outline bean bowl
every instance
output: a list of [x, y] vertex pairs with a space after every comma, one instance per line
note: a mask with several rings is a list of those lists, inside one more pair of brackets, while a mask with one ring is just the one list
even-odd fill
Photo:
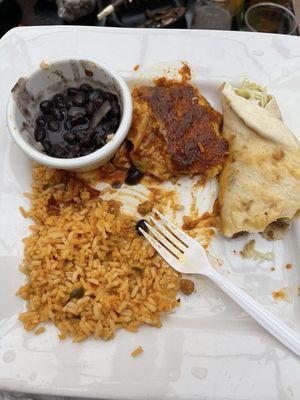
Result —
[[[68, 59], [42, 62], [26, 76], [20, 78], [13, 88], [8, 102], [7, 113], [7, 122], [10, 133], [17, 145], [33, 160], [48, 167], [68, 170], [81, 171], [91, 170], [105, 164], [111, 159], [125, 138], [130, 127], [132, 115], [132, 101], [130, 91], [124, 79], [110, 67], [104, 64], [89, 60], [74, 59]], [[100, 113], [115, 112], [114, 124], [112, 133], [99, 132], [99, 126], [93, 130], [89, 124], [93, 127], [97, 124], [97, 107], [100, 108]], [[58, 133], [62, 135], [68, 142], [55, 143]], [[85, 109], [83, 115], [75, 116], [81, 109]], [[98, 93], [103, 94], [104, 99], [96, 99]], [[86, 144], [90, 142], [90, 147], [82, 148]], [[108, 125], [108, 130], [113, 128]]]

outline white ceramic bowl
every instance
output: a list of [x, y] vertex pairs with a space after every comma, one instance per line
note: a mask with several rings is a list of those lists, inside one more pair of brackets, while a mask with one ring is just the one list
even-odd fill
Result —
[[[7, 121], [10, 133], [16, 143], [30, 158], [38, 163], [54, 168], [82, 171], [93, 169], [103, 165], [111, 159], [125, 138], [130, 127], [132, 115], [132, 101], [130, 91], [126, 83], [120, 75], [106, 64], [74, 58], [43, 62], [26, 76], [19, 79], [12, 90], [8, 103], [7, 112]], [[105, 146], [88, 155], [70, 159], [62, 159], [48, 156], [38, 148], [34, 136], [35, 122], [38, 112], [39, 103], [70, 86], [78, 86], [83, 83], [87, 83], [96, 88], [100, 88], [114, 93], [118, 96], [121, 107], [121, 118], [119, 127], [114, 136]]]

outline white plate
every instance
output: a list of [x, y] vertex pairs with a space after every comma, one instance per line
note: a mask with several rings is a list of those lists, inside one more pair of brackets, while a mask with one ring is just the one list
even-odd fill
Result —
[[[224, 80], [235, 82], [244, 77], [266, 84], [277, 98], [288, 126], [299, 135], [300, 119], [300, 39], [296, 37], [231, 32], [123, 29], [76, 27], [37, 27], [13, 29], [0, 42], [0, 268], [0, 389], [88, 397], [124, 399], [186, 399], [279, 400], [300, 398], [300, 361], [254, 322], [251, 318], [208, 281], [201, 280], [196, 294], [185, 299], [179, 309], [164, 321], [162, 329], [144, 327], [135, 335], [120, 330], [111, 342], [96, 342], [91, 340], [75, 345], [69, 340], [59, 341], [56, 328], [48, 327], [45, 334], [38, 336], [25, 332], [17, 317], [25, 303], [14, 294], [25, 278], [17, 269], [22, 257], [21, 237], [26, 235], [26, 225], [18, 210], [20, 204], [27, 205], [21, 193], [30, 190], [31, 174], [31, 163], [16, 147], [9, 136], [5, 120], [5, 108], [10, 89], [17, 79], [42, 60], [69, 56], [92, 57], [103, 61], [121, 72], [124, 77], [132, 81], [141, 73], [183, 60], [187, 60], [193, 69], [195, 81], [201, 86], [204, 95], [219, 109], [216, 87]], [[216, 240], [213, 246], [213, 253], [224, 261], [224, 271], [229, 271], [232, 279], [300, 332], [300, 298], [297, 294], [300, 264], [299, 246], [300, 240], [300, 226], [298, 221], [284, 240], [272, 243], [257, 237], [257, 249], [264, 251], [276, 251], [276, 262], [258, 264], [250, 260], [244, 261], [232, 251], [242, 249], [245, 240]], [[285, 287], [289, 287], [290, 301], [274, 304], [271, 292]], [[129, 353], [140, 344], [145, 352], [134, 360]], [[286, 263], [294, 264], [291, 270], [285, 270]], [[137, 63], [141, 67], [136, 73], [132, 70]], [[271, 264], [276, 266], [275, 272], [270, 271]]]

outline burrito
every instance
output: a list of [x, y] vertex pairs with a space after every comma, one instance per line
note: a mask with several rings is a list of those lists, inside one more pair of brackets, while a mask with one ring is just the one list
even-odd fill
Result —
[[244, 81], [240, 88], [234, 88], [228, 83], [223, 84], [220, 89], [222, 98], [223, 118], [223, 137], [229, 142], [229, 156], [219, 178], [219, 198], [222, 233], [227, 237], [232, 237], [247, 232], [261, 232], [266, 239], [277, 240], [282, 238], [289, 228], [292, 220], [300, 210], [300, 143], [283, 122], [281, 114], [275, 98], [267, 93], [266, 89], [248, 81]]

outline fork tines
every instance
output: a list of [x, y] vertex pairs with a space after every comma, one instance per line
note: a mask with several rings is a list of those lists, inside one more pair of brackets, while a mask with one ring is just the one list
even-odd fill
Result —
[[158, 210], [154, 209], [154, 214], [149, 217], [149, 219], [153, 225], [152, 227], [148, 222], [145, 222], [146, 226], [151, 234], [151, 235], [141, 228], [138, 228], [141, 232], [156, 249], [159, 253], [167, 251], [169, 252], [178, 259], [183, 255], [184, 251], [189, 247], [187, 242], [189, 238], [185, 233], [180, 230], [163, 216]]

